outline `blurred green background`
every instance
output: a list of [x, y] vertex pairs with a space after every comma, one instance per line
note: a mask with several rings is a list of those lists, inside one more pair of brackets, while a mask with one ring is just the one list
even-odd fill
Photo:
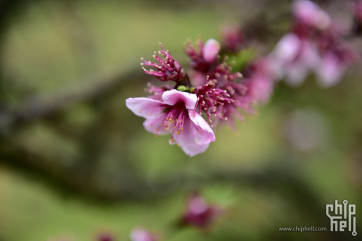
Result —
[[[362, 99], [361, 62], [349, 70], [340, 84], [328, 89], [319, 89], [312, 74], [300, 88], [292, 88], [279, 81], [270, 102], [261, 108], [258, 115], [247, 118], [244, 123], [238, 123], [238, 133], [225, 128], [216, 132], [216, 140], [205, 153], [189, 159], [178, 147], [169, 145], [167, 136], [155, 137], [142, 128], [143, 119], [132, 114], [125, 106], [125, 98], [144, 96], [143, 87], [151, 80], [138, 65], [140, 57], [150, 60], [160, 41], [187, 68], [187, 59], [183, 53], [181, 44], [189, 37], [218, 38], [220, 24], [264, 20], [290, 8], [290, 1], [51, 1], [2, 1], [0, 41], [1, 45], [0, 122], [0, 241], [22, 241], [55, 240], [60, 237], [68, 237], [74, 240], [93, 240], [96, 232], [103, 229], [112, 230], [120, 240], [128, 240], [129, 231], [137, 225], [162, 232], [178, 219], [183, 207], [186, 193], [192, 189], [198, 188], [208, 201], [228, 209], [227, 215], [206, 234], [193, 229], [185, 229], [163, 239], [173, 241], [190, 240], [358, 240], [349, 233], [315, 232], [278, 232], [278, 227], [312, 226], [329, 228], [329, 220], [325, 214], [325, 204], [346, 200], [357, 205], [357, 228], [362, 227], [359, 208], [362, 204]], [[278, 33], [263, 44], [251, 43], [260, 57], [266, 55], [291, 22], [282, 21], [272, 28]], [[348, 25], [350, 21], [349, 9], [345, 1], [324, 1], [327, 9], [338, 14]], [[362, 46], [358, 38], [354, 43]]]

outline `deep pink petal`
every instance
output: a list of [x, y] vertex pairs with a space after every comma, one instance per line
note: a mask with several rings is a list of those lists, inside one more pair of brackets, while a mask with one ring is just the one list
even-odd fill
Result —
[[209, 39], [205, 44], [202, 51], [204, 59], [208, 62], [213, 62], [216, 58], [220, 50], [220, 43], [217, 41], [213, 39]]
[[162, 96], [162, 98], [164, 102], [165, 103], [172, 106], [179, 102], [181, 102], [185, 103], [186, 108], [189, 109], [194, 109], [197, 101], [197, 96], [194, 94], [189, 93], [185, 92], [178, 91], [174, 89], [173, 90], [165, 91]]
[[163, 107], [164, 107], [168, 106], [166, 105], [161, 101], [143, 97], [139, 97], [141, 98], [128, 98], [126, 101], [126, 105], [135, 115], [143, 117], [147, 119], [150, 118], [154, 118], [158, 116], [159, 114], [163, 113]]
[[215, 137], [214, 133], [212, 129], [209, 125], [199, 114], [192, 110], [189, 110], [189, 116], [192, 123], [191, 128], [192, 134], [194, 138], [195, 143], [199, 145], [202, 145], [210, 143], [211, 141], [215, 141]]

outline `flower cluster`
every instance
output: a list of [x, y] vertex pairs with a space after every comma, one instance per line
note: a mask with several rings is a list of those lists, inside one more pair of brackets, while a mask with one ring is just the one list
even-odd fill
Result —
[[[221, 47], [218, 41], [211, 39], [204, 43], [200, 38], [194, 44], [189, 40], [184, 46], [184, 50], [190, 59], [190, 69], [187, 73], [175, 58], [161, 45], [161, 50], [154, 53], [155, 62], [147, 61], [142, 58], [142, 65], [144, 72], [163, 82], [175, 83], [159, 86], [148, 84], [146, 90], [151, 96], [138, 98], [130, 98], [126, 100], [126, 105], [133, 113], [146, 119], [144, 126], [146, 130], [156, 135], [171, 134], [169, 141], [170, 145], [177, 144], [187, 155], [192, 156], [204, 152], [215, 139], [213, 128], [220, 122], [228, 123], [235, 127], [233, 118], [243, 119], [242, 113], [254, 113], [254, 105], [266, 102], [271, 93], [273, 82], [261, 67], [254, 68], [251, 72], [250, 78], [244, 80], [241, 73], [232, 71], [232, 66], [227, 61], [227, 56], [221, 59], [219, 55]], [[209, 124], [201, 116], [205, 113]], [[144, 66], [152, 67], [148, 71]]]
[[319, 83], [322, 87], [329, 87], [337, 84], [340, 80], [347, 67], [351, 65], [356, 59], [355, 51], [343, 39], [344, 33], [333, 24], [329, 15], [314, 3], [308, 0], [296, 0], [293, 5], [292, 11], [294, 18], [294, 22], [292, 31], [284, 36], [278, 43], [270, 56], [271, 61], [274, 65], [275, 74], [280, 78], [285, 78], [288, 83], [295, 86], [300, 85], [310, 71], [314, 71], [317, 76]]

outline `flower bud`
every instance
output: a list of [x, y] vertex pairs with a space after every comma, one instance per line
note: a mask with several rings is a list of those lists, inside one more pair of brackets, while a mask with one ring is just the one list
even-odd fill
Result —
[[213, 39], [209, 39], [205, 44], [203, 50], [202, 49], [203, 56], [206, 61], [210, 63], [214, 61], [216, 58], [220, 50], [220, 43], [217, 41]]
[[130, 236], [131, 241], [155, 241], [159, 240], [159, 239], [158, 235], [154, 235], [156, 234], [150, 232], [149, 230], [141, 228], [136, 228], [131, 231]]
[[183, 223], [200, 229], [206, 229], [210, 227], [220, 216], [223, 212], [223, 210], [217, 206], [209, 205], [196, 191], [189, 196], [186, 206], [186, 209], [182, 218]]

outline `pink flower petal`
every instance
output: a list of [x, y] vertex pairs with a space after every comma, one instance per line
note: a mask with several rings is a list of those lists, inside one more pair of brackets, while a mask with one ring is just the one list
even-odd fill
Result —
[[294, 2], [293, 7], [293, 13], [296, 18], [300, 21], [304, 23], [321, 29], [325, 29], [329, 27], [331, 23], [331, 20], [328, 14], [324, 11], [317, 5], [311, 1], [307, 0], [299, 0]]
[[319, 84], [323, 87], [327, 88], [332, 86], [338, 84], [341, 79], [341, 78], [345, 71], [346, 67], [341, 64], [338, 58], [331, 53], [326, 53], [320, 65], [316, 67], [316, 72], [318, 79]]
[[286, 62], [293, 61], [296, 57], [300, 49], [301, 43], [301, 42], [298, 36], [290, 33], [291, 34], [287, 34], [280, 39], [272, 53], [272, 55], [276, 60], [276, 61], [284, 63]]
[[158, 116], [159, 114], [163, 113], [164, 108], [168, 106], [163, 103], [163, 102], [156, 100], [151, 99], [149, 98], [142, 97], [138, 98], [128, 98], [126, 101], [126, 105], [135, 115], [143, 117], [147, 119], [150, 118], [154, 118]]
[[146, 130], [157, 135], [163, 135], [171, 132], [171, 130], [166, 131], [164, 127], [164, 121], [166, 117], [166, 114], [161, 114], [157, 117], [159, 118], [150, 118], [145, 120], [143, 124]]
[[188, 110], [190, 119], [192, 122], [191, 128], [195, 143], [199, 145], [202, 145], [210, 143], [211, 141], [215, 141], [215, 136], [213, 131], [207, 122], [197, 113], [193, 110]]
[[[187, 119], [185, 119], [184, 128], [180, 135], [176, 134], [174, 136], [175, 141], [187, 155], [191, 156], [191, 157], [204, 152], [208, 148], [209, 144], [209, 143], [201, 145], [196, 144], [195, 139], [193, 135], [193, 129], [194, 127], [191, 120]], [[175, 144], [173, 143], [169, 142], [171, 143], [169, 144]]]
[[178, 91], [174, 89], [173, 90], [165, 91], [162, 96], [162, 98], [164, 102], [165, 103], [172, 106], [179, 102], [181, 102], [185, 103], [186, 108], [189, 109], [194, 109], [197, 101], [197, 96], [194, 94], [189, 93], [185, 92]]
[[213, 39], [209, 39], [205, 44], [202, 51], [204, 59], [208, 62], [213, 62], [216, 58], [220, 50], [220, 43], [217, 41]]

